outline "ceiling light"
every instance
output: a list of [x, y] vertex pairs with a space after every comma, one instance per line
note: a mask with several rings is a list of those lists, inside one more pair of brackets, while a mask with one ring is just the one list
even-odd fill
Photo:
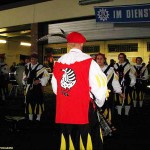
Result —
[[2, 28], [1, 27], [0, 32], [4, 32], [7, 31], [7, 28]]
[[8, 41], [4, 40], [0, 40], [0, 43], [6, 43]]
[[21, 42], [20, 45], [25, 46], [31, 46], [31, 43], [23, 42]]

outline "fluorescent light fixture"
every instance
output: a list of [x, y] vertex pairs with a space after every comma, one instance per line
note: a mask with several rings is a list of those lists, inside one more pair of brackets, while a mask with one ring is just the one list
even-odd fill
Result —
[[21, 42], [20, 45], [25, 46], [31, 46], [31, 43], [23, 42]]
[[150, 88], [150, 85], [147, 85], [147, 88]]
[[6, 43], [8, 41], [4, 40], [0, 40], [0, 43]]
[[99, 3], [108, 2], [111, 0], [79, 0], [79, 5], [86, 5]]

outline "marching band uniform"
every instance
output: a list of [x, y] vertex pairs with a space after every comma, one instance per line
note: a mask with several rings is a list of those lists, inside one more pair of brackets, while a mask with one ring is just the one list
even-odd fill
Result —
[[118, 80], [118, 77], [115, 72], [113, 67], [111, 67], [107, 65], [106, 65], [102, 68], [101, 68], [103, 72], [104, 72], [107, 77], [107, 86], [110, 91], [108, 99], [106, 100], [104, 106], [103, 105], [104, 113], [105, 115], [108, 120], [111, 121], [113, 120], [114, 106], [115, 108], [114, 95], [115, 93], [122, 94], [122, 92], [120, 84]]
[[145, 84], [147, 79], [148, 79], [148, 71], [146, 67], [141, 64], [140, 65], [136, 64], [137, 65], [134, 65], [135, 74], [136, 78], [136, 82], [133, 96], [134, 97], [133, 104], [135, 108], [138, 101], [139, 102], [139, 106], [142, 107], [143, 103], [144, 95]]
[[[37, 63], [33, 65], [34, 64], [30, 63], [26, 64], [25, 68], [25, 72], [23, 74], [23, 83], [25, 86], [26, 87], [25, 92], [25, 104], [26, 102], [25, 112], [28, 116], [29, 114], [29, 120], [33, 120], [34, 115], [36, 115], [36, 120], [40, 121], [41, 115], [44, 110], [43, 95], [43, 88], [41, 88], [47, 84], [49, 79], [49, 75], [46, 69], [42, 65], [37, 62]], [[31, 54], [31, 60], [33, 56], [33, 58], [37, 58], [37, 56], [33, 54], [32, 56]], [[34, 84], [35, 80], [36, 81], [39, 80], [39, 82], [38, 84]]]
[[128, 62], [124, 62], [122, 63], [116, 63], [114, 66], [115, 71], [119, 78], [119, 82], [122, 88], [123, 93], [125, 94], [125, 98], [123, 98], [123, 99], [118, 96], [120, 95], [116, 95], [117, 101], [117, 106], [118, 114], [121, 115], [122, 107], [124, 104], [125, 108], [125, 115], [129, 116], [130, 104], [131, 106], [131, 101], [133, 101], [132, 96], [132, 88], [135, 84], [136, 83], [136, 79], [134, 74], [133, 72], [133, 68]]
[[[89, 123], [90, 118], [88, 118], [89, 116], [90, 92], [92, 92], [96, 98], [96, 104], [100, 107], [103, 105], [106, 97], [107, 85], [107, 81], [106, 77], [102, 72], [96, 62], [92, 60], [90, 56], [84, 53], [78, 48], [72, 48], [69, 53], [64, 55], [56, 62], [54, 66], [54, 70], [51, 82], [52, 82], [52, 87], [55, 94], [57, 95], [56, 100], [56, 123], [59, 123], [61, 126], [61, 150], [70, 149], [93, 149], [102, 149], [102, 141], [100, 137], [100, 129], [97, 122], [91, 125]], [[86, 41], [85, 37], [81, 34], [76, 32], [71, 32], [67, 37], [68, 43], [78, 43], [82, 44]], [[75, 140], [73, 140], [73, 131], [76, 127], [75, 137], [76, 136]], [[90, 131], [93, 129], [92, 133]]]

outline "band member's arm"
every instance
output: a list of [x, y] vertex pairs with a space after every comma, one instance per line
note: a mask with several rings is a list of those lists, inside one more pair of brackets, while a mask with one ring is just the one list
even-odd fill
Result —
[[27, 76], [26, 76], [25, 72], [23, 72], [23, 76], [22, 81], [23, 85], [26, 85]]
[[122, 94], [120, 93], [122, 93], [121, 86], [119, 82], [117, 74], [114, 72], [114, 75], [112, 83], [113, 88], [115, 92], [116, 93]]
[[136, 82], [136, 78], [135, 73], [131, 67], [131, 69], [129, 75], [131, 80], [130, 85], [132, 88], [134, 86]]
[[50, 76], [47, 70], [45, 68], [44, 71], [42, 78], [40, 78], [40, 82], [42, 86], [46, 86], [47, 82], [48, 83]]
[[51, 83], [53, 92], [57, 95], [57, 81], [54, 75], [54, 73], [51, 80]]
[[148, 69], [146, 67], [143, 78], [145, 80], [149, 79], [148, 78]]
[[114, 70], [118, 69], [117, 64], [114, 64]]
[[102, 107], [105, 101], [107, 94], [107, 79], [105, 75], [100, 68], [96, 62], [92, 61], [91, 63], [89, 75], [89, 83], [91, 88], [91, 92], [93, 93], [96, 99], [96, 101], [95, 101], [98, 106], [101, 107]]

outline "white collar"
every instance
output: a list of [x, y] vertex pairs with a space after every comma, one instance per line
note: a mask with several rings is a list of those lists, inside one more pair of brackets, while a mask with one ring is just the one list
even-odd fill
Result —
[[123, 67], [126, 63], [127, 62], [121, 63], [118, 62], [119, 66], [122, 65]]
[[31, 62], [31, 66], [33, 69], [33, 67], [38, 65], [40, 63], [37, 62], [34, 66]]
[[104, 72], [105, 71], [108, 65], [105, 65], [100, 69]]
[[72, 52], [77, 52], [82, 53], [82, 50], [75, 48], [73, 48], [69, 51]]
[[141, 67], [142, 65], [141, 63], [140, 65], [136, 64], [137, 67]]

